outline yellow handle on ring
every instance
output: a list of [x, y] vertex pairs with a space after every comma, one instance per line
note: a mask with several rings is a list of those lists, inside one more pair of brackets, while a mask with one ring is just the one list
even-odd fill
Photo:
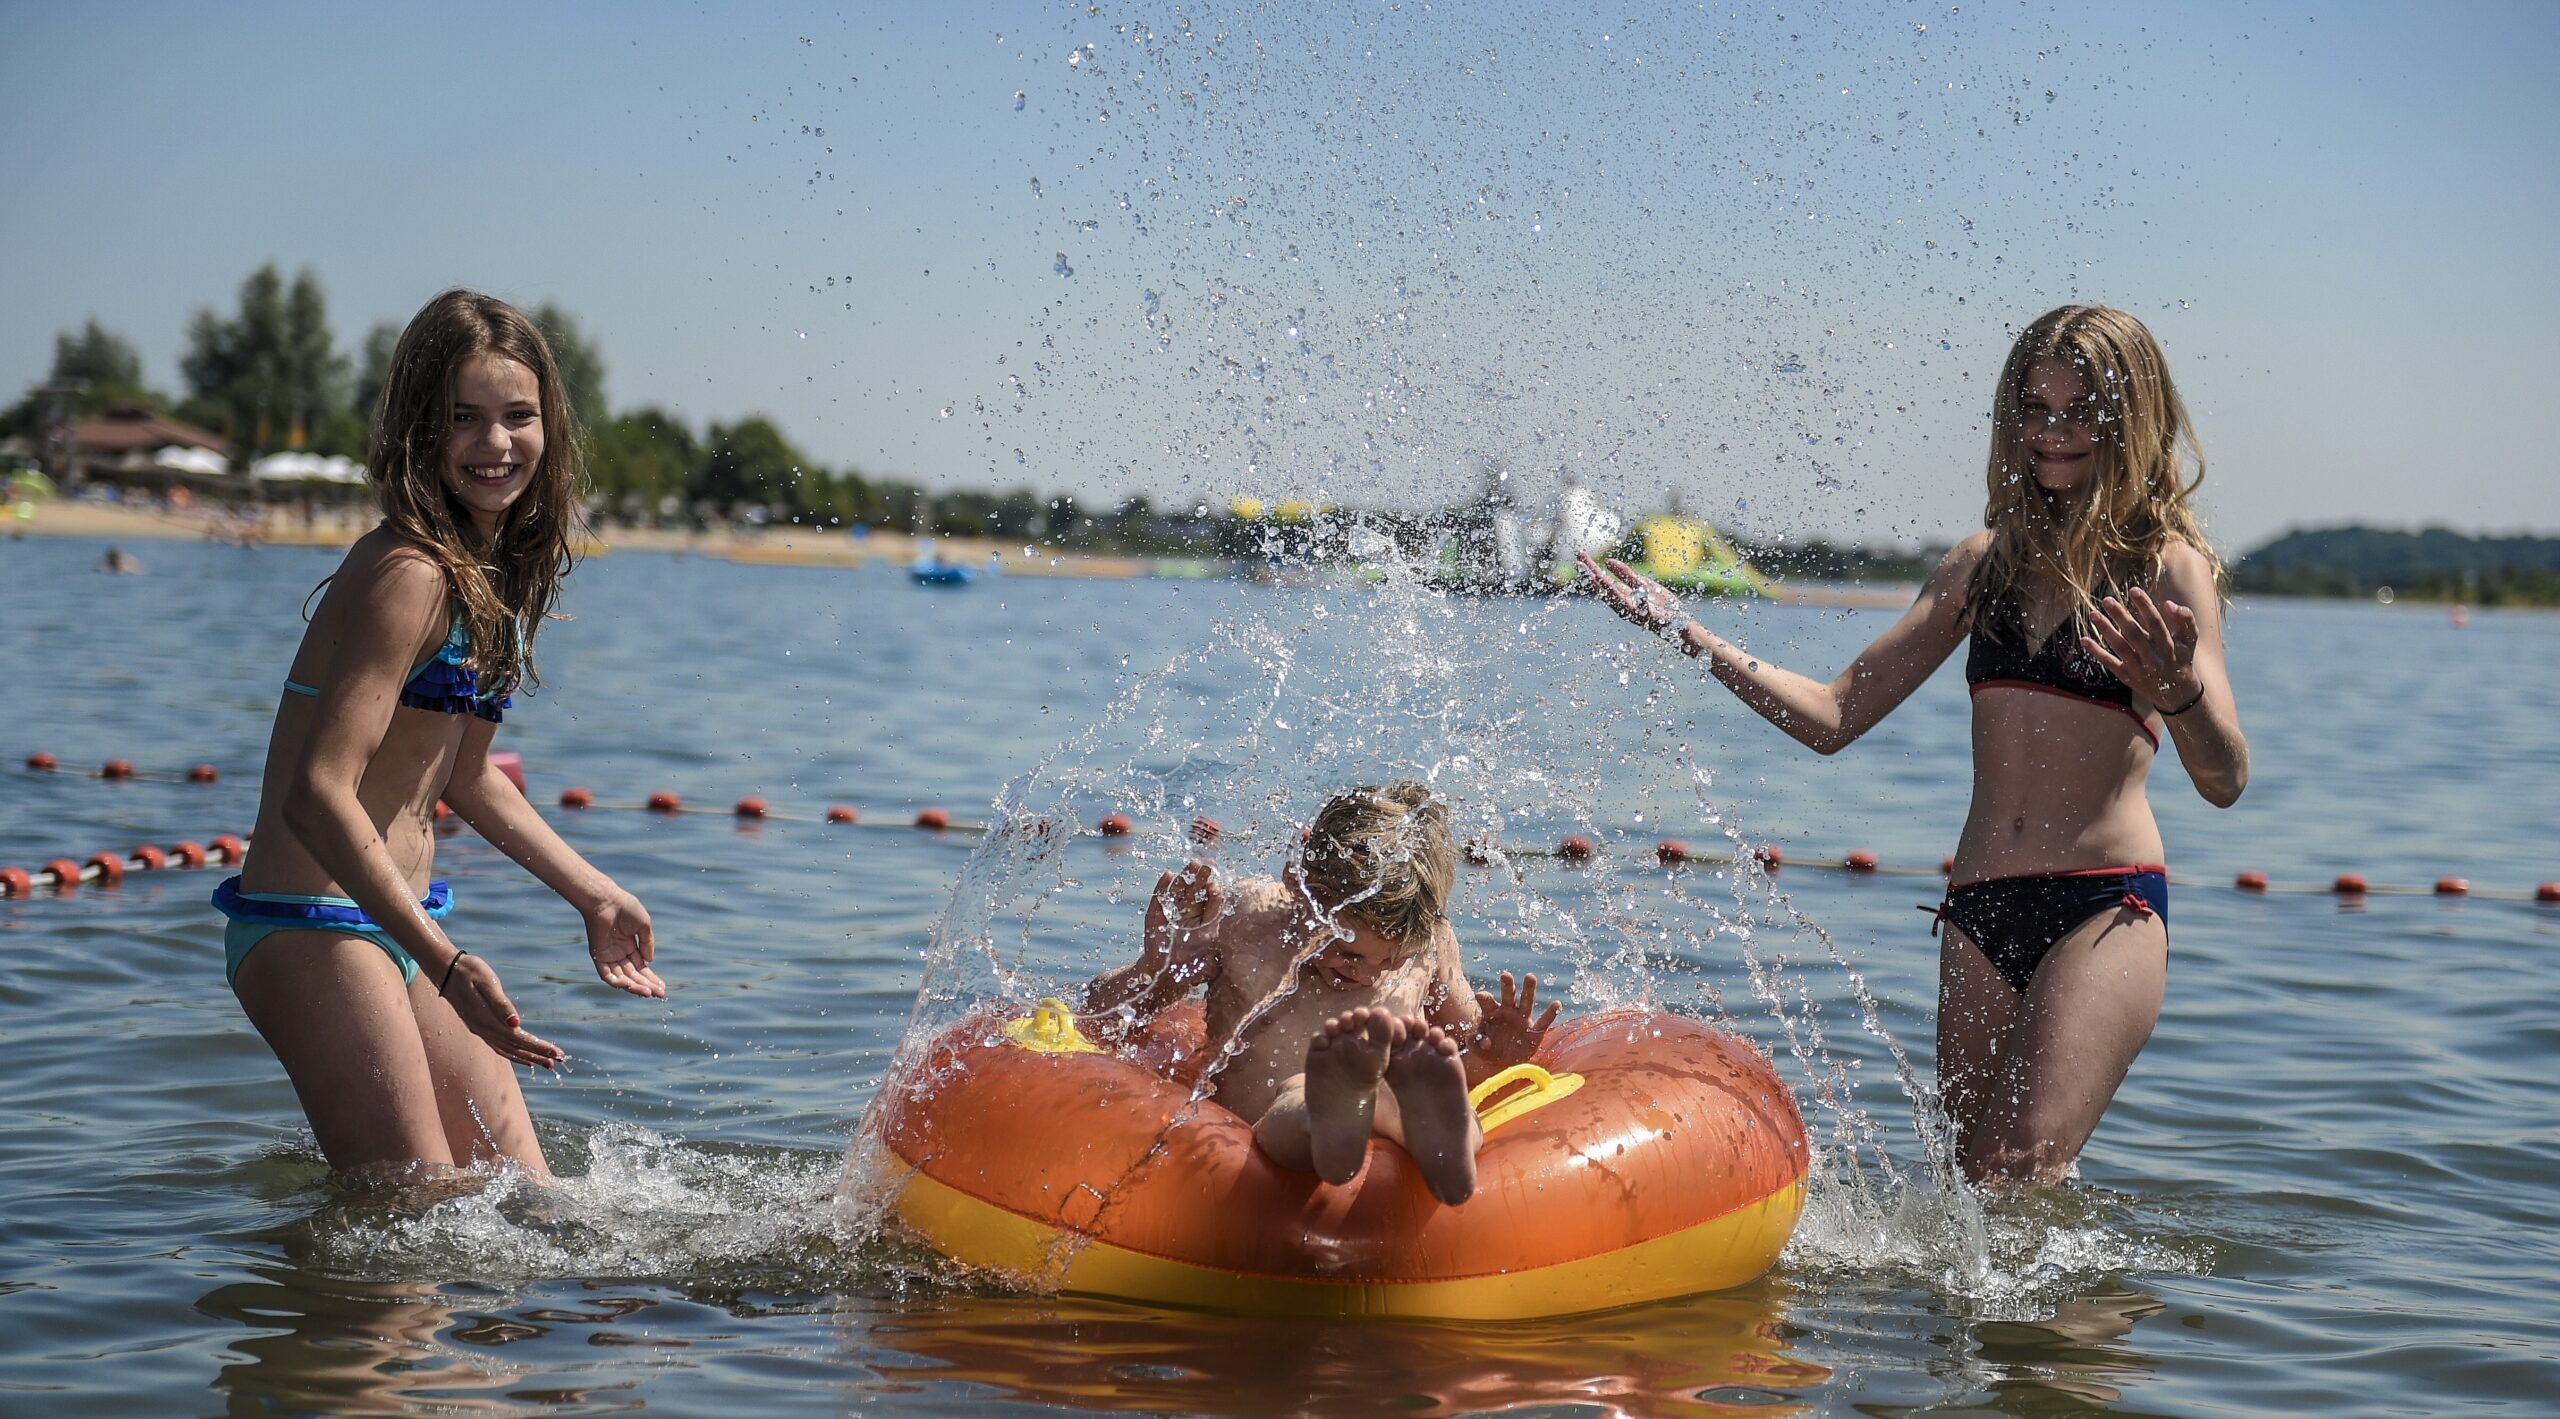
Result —
[[1098, 1047], [1081, 1034], [1068, 1007], [1059, 998], [1048, 997], [1042, 999], [1030, 1014], [1005, 1026], [1004, 1033], [1013, 1044], [1039, 1053], [1071, 1053], [1100, 1052]]
[[[1510, 1066], [1489, 1077], [1469, 1092], [1469, 1104], [1478, 1111], [1480, 1127], [1485, 1134], [1512, 1120], [1571, 1095], [1584, 1085], [1584, 1077], [1573, 1073], [1555, 1074], [1536, 1064], [1524, 1063]], [[1495, 1096], [1522, 1082], [1529, 1087], [1506, 1095], [1494, 1103]]]

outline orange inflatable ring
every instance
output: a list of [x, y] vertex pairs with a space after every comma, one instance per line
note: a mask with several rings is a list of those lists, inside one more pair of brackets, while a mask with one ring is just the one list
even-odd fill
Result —
[[1768, 1061], [1743, 1042], [1680, 1015], [1617, 1010], [1557, 1024], [1531, 1064], [1498, 1075], [1474, 1091], [1485, 1130], [1475, 1197], [1456, 1209], [1436, 1202], [1399, 1146], [1374, 1139], [1363, 1172], [1342, 1187], [1275, 1165], [1253, 1145], [1250, 1123], [1211, 1101], [1193, 1102], [1183, 1063], [1197, 1073], [1202, 1029], [1196, 1003], [1155, 1022], [1120, 1054], [1096, 1049], [1054, 1000], [1026, 1019], [974, 1018], [950, 1030], [883, 1088], [874, 1121], [902, 1221], [944, 1256], [1050, 1289], [1250, 1314], [1514, 1319], [1575, 1314], [1736, 1286], [1762, 1275], [1782, 1251], [1802, 1210], [1809, 1156], [1799, 1111]]

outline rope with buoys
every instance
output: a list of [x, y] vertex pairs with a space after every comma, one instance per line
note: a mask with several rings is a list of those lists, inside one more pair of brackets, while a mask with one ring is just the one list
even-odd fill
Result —
[[226, 834], [212, 838], [208, 844], [185, 840], [165, 848], [146, 843], [125, 854], [98, 851], [84, 860], [57, 857], [32, 870], [16, 867], [0, 868], [0, 898], [28, 898], [41, 888], [58, 895], [72, 895], [84, 883], [110, 888], [119, 885], [128, 871], [148, 872], [169, 869], [194, 869], [212, 865], [237, 865], [245, 855], [247, 845], [241, 838]]
[[[2379, 896], [2431, 896], [2441, 900], [2475, 899], [2560, 905], [2560, 880], [2541, 882], [2529, 891], [2474, 890], [2469, 878], [2447, 875], [2426, 886], [2377, 883], [2358, 872], [2341, 873], [2327, 883], [2275, 883], [2263, 872], [2245, 869], [2229, 879], [2228, 888], [2251, 895], [2327, 895], [2349, 902]], [[59, 892], [88, 881], [113, 886], [127, 870], [157, 870], [179, 855], [178, 867], [203, 866], [207, 850], [185, 842], [165, 852], [147, 845], [123, 856], [100, 852], [79, 863], [57, 858], [38, 870], [0, 869], [0, 898], [28, 896], [35, 887], [51, 886]], [[990, 825], [954, 820], [946, 808], [926, 805], [904, 821], [866, 818], [856, 806], [833, 803], [814, 816], [777, 810], [763, 795], [737, 799], [723, 815], [742, 824], [783, 823], [906, 828], [937, 833], [984, 834]], [[1945, 877], [1953, 867], [1946, 857], [1934, 869], [1886, 864], [1871, 850], [1852, 850], [1837, 858], [1790, 858], [1779, 845], [1763, 843], [1748, 850], [1759, 870], [1774, 876], [1786, 868], [1885, 877]], [[1576, 866], [1591, 864], [1602, 854], [1600, 844], [1590, 835], [1572, 832], [1550, 847], [1501, 845], [1480, 839], [1466, 842], [1462, 852], [1469, 863], [1487, 866], [1498, 859], [1551, 858]], [[678, 792], [659, 789], [637, 802], [602, 802], [586, 787], [572, 786], [558, 794], [558, 807], [574, 811], [639, 810], [662, 816], [706, 816], [707, 810], [687, 807]], [[93, 776], [103, 780], [217, 782], [218, 774], [211, 764], [197, 764], [181, 775], [145, 773], [124, 759], [110, 759]], [[1702, 859], [1680, 838], [1662, 838], [1648, 854], [1664, 869], [1679, 869]], [[1126, 812], [1104, 813], [1086, 833], [1108, 840], [1135, 835], [1139, 824]], [[493, 751], [488, 760], [522, 791], [527, 786], [518, 754]], [[1224, 831], [1214, 820], [1203, 817], [1191, 821], [1186, 832], [1193, 841], [1214, 842]], [[56, 756], [39, 751], [26, 756], [29, 771], [61, 772]], [[2227, 884], [2173, 873], [2171, 884], [2193, 888]], [[439, 800], [433, 812], [441, 822], [450, 810]], [[214, 849], [239, 840], [223, 836], [212, 841]], [[182, 860], [187, 849], [194, 849], [195, 860]]]

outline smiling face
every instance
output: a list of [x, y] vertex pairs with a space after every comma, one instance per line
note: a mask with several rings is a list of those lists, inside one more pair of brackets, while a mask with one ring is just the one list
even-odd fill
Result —
[[482, 353], [464, 358], [452, 376], [447, 427], [440, 472], [445, 486], [468, 511], [483, 536], [494, 538], [502, 515], [530, 488], [541, 467], [544, 439], [538, 379], [525, 364], [502, 355]]
[[2023, 454], [2039, 486], [2051, 495], [2075, 494], [2087, 490], [2095, 470], [2104, 411], [2083, 372], [2070, 360], [2045, 355], [2031, 363], [2021, 392], [2019, 440]]

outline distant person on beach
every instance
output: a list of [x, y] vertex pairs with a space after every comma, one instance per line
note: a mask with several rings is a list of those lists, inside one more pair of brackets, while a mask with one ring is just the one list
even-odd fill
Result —
[[2249, 760], [2223, 658], [2221, 569], [2190, 504], [2203, 459], [2157, 340], [2136, 317], [2104, 306], [2067, 306], [2040, 317], [2017, 338], [1994, 392], [1985, 528], [1950, 551], [1901, 618], [1828, 683], [1783, 669], [1708, 632], [1668, 591], [1619, 562], [1580, 561], [1594, 589], [1620, 616], [1669, 638], [1755, 711], [1820, 754], [1843, 750], [1917, 689], [1960, 646], [1966, 646], [1974, 763], [1971, 802], [1937, 916], [1941, 945], [1936, 1065], [1962, 1168], [1975, 1182], [2008, 1189], [2065, 1178], [2156, 1023], [2164, 996], [2168, 939], [2165, 851], [2144, 790], [2164, 727], [2194, 788], [2213, 805], [2229, 807], [2246, 787]]
[[1453, 1207], [1473, 1195], [1480, 1131], [1468, 1087], [1533, 1053], [1558, 1011], [1535, 1014], [1536, 977], [1500, 977], [1501, 998], [1469, 989], [1447, 914], [1458, 859], [1445, 806], [1426, 785], [1409, 781], [1345, 791], [1320, 810], [1292, 867], [1278, 880], [1246, 879], [1227, 892], [1204, 860], [1160, 876], [1146, 913], [1140, 959], [1090, 982], [1081, 1005], [1108, 1029], [1142, 1023], [1205, 984], [1207, 1047], [1212, 1057], [1243, 1033], [1211, 1084], [1211, 1097], [1255, 1125], [1256, 1144], [1279, 1165], [1345, 1184], [1361, 1171], [1373, 1133], [1403, 1145], [1436, 1198]]
[[454, 944], [440, 924], [453, 902], [445, 882], [431, 881], [438, 801], [580, 910], [595, 971], [606, 983], [641, 997], [663, 998], [649, 916], [637, 900], [567, 847], [487, 757], [511, 691], [534, 682], [535, 641], [568, 570], [578, 466], [559, 374], [539, 329], [507, 303], [458, 289], [432, 299], [400, 335], [376, 415], [369, 462], [384, 520], [353, 546], [326, 588], [281, 688], [251, 852], [213, 899], [226, 916], [226, 976], [248, 1016], [284, 1065], [329, 1164], [360, 1182], [507, 1162], [541, 1178], [549, 1171], [509, 1064], [555, 1067], [563, 1052], [525, 1029], [489, 961]]

